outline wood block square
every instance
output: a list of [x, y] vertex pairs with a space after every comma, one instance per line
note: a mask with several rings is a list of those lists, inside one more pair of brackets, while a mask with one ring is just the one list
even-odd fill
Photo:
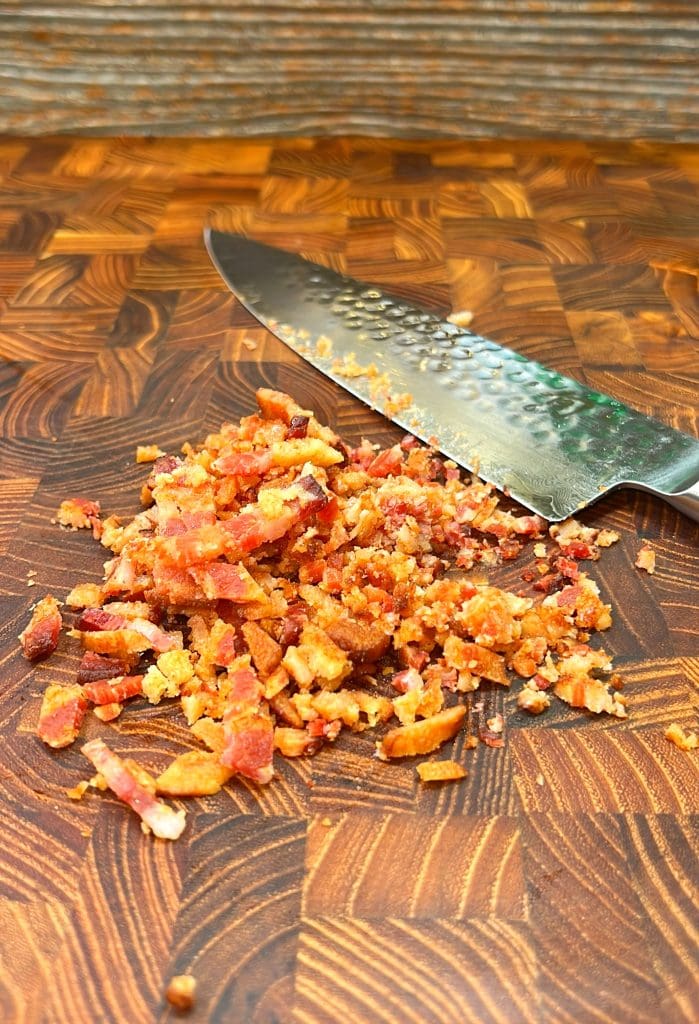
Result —
[[542, 1006], [541, 1023], [597, 1021], [607, 1024], [632, 1020], [649, 1024], [659, 1019], [656, 1014], [663, 983], [657, 974], [647, 942], [647, 920], [642, 902], [629, 875], [622, 832], [618, 819], [610, 815], [579, 812], [572, 816], [557, 813], [533, 814], [522, 824], [522, 839], [530, 905], [530, 925], [539, 967], [537, 987]]
[[305, 917], [333, 916], [420, 919], [437, 917], [455, 921], [492, 915], [507, 920], [526, 920], [526, 903], [517, 822], [512, 818], [467, 816], [442, 818], [397, 813], [381, 815], [372, 812], [353, 811], [333, 818], [316, 816], [309, 825], [306, 855], [303, 909]]
[[197, 1014], [204, 1020], [246, 1021], [263, 1018], [263, 1006], [275, 1000], [275, 993], [289, 986], [295, 963], [300, 915], [306, 822], [286, 817], [262, 817], [221, 812], [219, 807], [215, 813], [197, 815], [192, 822], [185, 873], [179, 895], [179, 910], [166, 954], [160, 965], [165, 980], [177, 974], [189, 973], [208, 979], [197, 995]]
[[336, 1024], [340, 1021], [358, 1024], [448, 1024], [512, 1022], [534, 1024], [539, 1022], [536, 963], [527, 923], [489, 919], [415, 921], [396, 918], [380, 921], [332, 917], [304, 918], [299, 939], [294, 1006], [291, 1020], [296, 1024]]
[[620, 824], [625, 846], [626, 865], [647, 917], [646, 940], [657, 976], [661, 979], [661, 998], [657, 1019], [692, 1022], [699, 1016], [699, 947], [696, 941], [696, 902], [699, 889], [699, 815], [680, 816], [635, 814], [622, 817]]
[[567, 311], [565, 315], [582, 364], [598, 367], [604, 365], [641, 368], [642, 362], [626, 319], [619, 312], [579, 311]]
[[676, 748], [664, 738], [664, 729], [651, 728], [636, 732], [620, 730], [591, 730], [581, 731], [511, 730], [509, 744], [514, 764], [514, 784], [526, 813], [559, 811], [574, 814], [638, 812], [691, 814], [697, 811], [699, 788], [699, 760]]

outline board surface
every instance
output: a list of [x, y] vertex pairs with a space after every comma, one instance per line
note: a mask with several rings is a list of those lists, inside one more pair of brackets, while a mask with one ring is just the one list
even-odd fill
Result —
[[[76, 805], [64, 791], [90, 772], [77, 748], [52, 753], [34, 734], [42, 689], [49, 681], [71, 681], [79, 655], [66, 637], [49, 663], [32, 668], [16, 644], [33, 602], [49, 591], [62, 599], [76, 580], [99, 580], [105, 552], [85, 533], [63, 532], [49, 522], [63, 497], [97, 497], [106, 511], [133, 515], [147, 467], [135, 465], [135, 445], [153, 442], [170, 451], [253, 409], [255, 387], [286, 389], [352, 441], [393, 442], [398, 430], [320, 376], [249, 318], [210, 265], [201, 237], [204, 223], [246, 233], [377, 283], [440, 312], [472, 310], [474, 329], [690, 433], [697, 433], [699, 318], [699, 152], [693, 148], [569, 143], [418, 143], [349, 139], [266, 142], [49, 138], [0, 140], [0, 591], [2, 595], [0, 701], [0, 1018], [32, 1024], [169, 1020], [162, 993], [171, 975], [192, 972], [199, 982], [193, 1021], [318, 1024], [346, 1021], [389, 1024], [691, 1022], [699, 1016], [697, 944], [699, 751], [682, 753], [663, 738], [670, 722], [697, 728], [699, 674], [697, 526], [668, 506], [640, 493], [611, 496], [584, 514], [584, 522], [618, 529], [622, 540], [590, 568], [616, 619], [604, 643], [626, 680], [629, 720], [598, 718], [560, 706], [536, 720], [515, 711], [514, 696], [492, 687], [472, 701], [469, 728], [498, 709], [505, 714], [505, 748], [453, 749], [470, 771], [465, 781], [440, 787], [420, 786], [412, 763], [379, 764], [370, 734], [345, 738], [313, 759], [282, 762], [272, 786], [236, 783], [215, 797], [189, 802], [187, 832], [173, 845], [143, 836], [134, 815], [107, 795], [92, 793]], [[87, 730], [155, 770], [190, 740], [177, 710], [135, 704], [110, 726], [92, 720]], [[633, 568], [643, 538], [657, 551], [655, 576]], [[516, 587], [518, 570], [502, 568], [493, 579]]]

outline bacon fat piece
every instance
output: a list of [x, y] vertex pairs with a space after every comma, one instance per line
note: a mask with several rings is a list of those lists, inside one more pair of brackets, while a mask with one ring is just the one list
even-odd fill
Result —
[[58, 642], [62, 625], [62, 618], [57, 600], [49, 594], [36, 604], [30, 622], [20, 635], [20, 641], [25, 657], [32, 661], [40, 660], [49, 656], [56, 649]]
[[157, 837], [172, 840], [179, 838], [185, 828], [185, 812], [175, 810], [156, 797], [141, 784], [124, 761], [117, 755], [100, 739], [96, 738], [83, 745], [82, 752], [91, 762], [116, 796], [135, 811]]

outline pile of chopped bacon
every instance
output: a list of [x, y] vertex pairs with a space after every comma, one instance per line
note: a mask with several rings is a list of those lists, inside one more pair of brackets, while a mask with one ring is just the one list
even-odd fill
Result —
[[[375, 747], [380, 759], [430, 754], [462, 729], [466, 716], [465, 696], [486, 680], [507, 687], [515, 675], [524, 680], [517, 705], [535, 715], [550, 706], [551, 693], [574, 707], [625, 717], [624, 701], [606, 653], [588, 646], [591, 633], [610, 627], [610, 610], [578, 562], [594, 558], [618, 536], [570, 521], [550, 529], [540, 517], [503, 510], [491, 485], [461, 475], [457, 467], [411, 437], [381, 452], [366, 441], [352, 450], [287, 395], [261, 388], [258, 413], [225, 425], [198, 447], [184, 446], [182, 456], [158, 455], [141, 493], [144, 510], [129, 521], [100, 517], [98, 503], [74, 498], [62, 504], [58, 520], [69, 528], [89, 527], [111, 553], [102, 584], [78, 584], [64, 602], [75, 614], [69, 633], [84, 649], [75, 684], [48, 686], [40, 713], [39, 736], [54, 748], [76, 740], [88, 709], [104, 722], [116, 719], [127, 702], [176, 700], [201, 748], [182, 753], [156, 778], [94, 737], [82, 749], [97, 770], [93, 784], [111, 789], [140, 815], [146, 829], [171, 840], [184, 829], [184, 816], [158, 798], [213, 794], [236, 774], [263, 785], [273, 778], [275, 750], [288, 757], [313, 754], [342, 733], [387, 725]], [[63, 619], [57, 601], [49, 595], [39, 603], [21, 641], [28, 658], [46, 657], [57, 645]], [[483, 582], [472, 572], [514, 559], [532, 541], [535, 563], [522, 577], [532, 587], [515, 594]], [[466, 772], [449, 761], [420, 771], [423, 780], [461, 778]], [[502, 716], [494, 717], [480, 739], [502, 747]]]

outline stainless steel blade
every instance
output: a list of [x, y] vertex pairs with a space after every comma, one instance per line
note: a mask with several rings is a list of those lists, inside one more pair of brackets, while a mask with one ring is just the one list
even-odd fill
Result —
[[[365, 284], [299, 257], [240, 236], [207, 229], [204, 236], [211, 259], [232, 291], [249, 311], [278, 337], [332, 380], [424, 441], [432, 440], [447, 457], [469, 468], [551, 521], [560, 521], [618, 486], [632, 486], [657, 493], [695, 518], [699, 518], [699, 441], [489, 340]], [[376, 371], [358, 373], [356, 368], [374, 365]]]

